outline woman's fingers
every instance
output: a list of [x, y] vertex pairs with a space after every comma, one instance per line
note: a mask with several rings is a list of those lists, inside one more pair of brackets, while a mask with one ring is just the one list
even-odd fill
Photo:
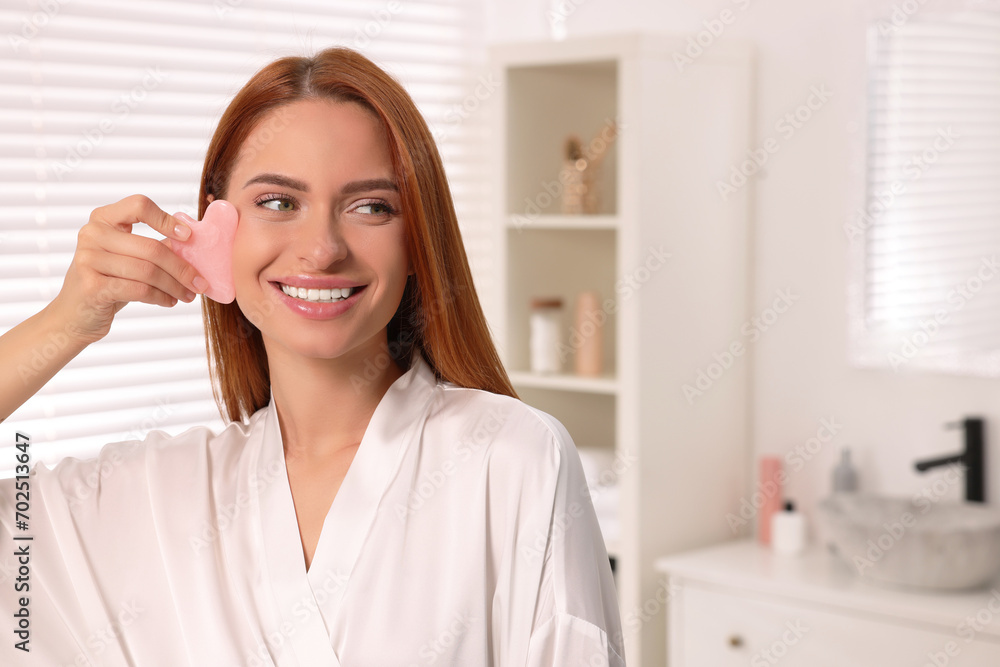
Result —
[[[169, 249], [169, 239], [182, 240], [190, 236], [191, 230], [184, 222], [166, 213], [144, 195], [133, 195], [115, 203], [95, 209], [87, 222], [79, 231], [76, 251], [59, 294], [55, 297], [53, 311], [66, 320], [66, 331], [72, 331], [87, 344], [103, 337], [109, 330], [115, 314], [131, 300], [170, 307], [180, 300], [192, 301], [196, 293], [204, 292], [208, 285], [193, 266]], [[132, 226], [140, 222], [166, 236], [163, 241], [132, 233]]]
[[[155, 262], [125, 253], [104, 252], [95, 254], [87, 263], [88, 268], [110, 280], [119, 279], [144, 285], [174, 300], [189, 302], [195, 298], [195, 293], [173, 277], [170, 273]], [[136, 293], [133, 287], [129, 294]]]
[[114, 301], [123, 305], [127, 302], [137, 301], [149, 304], [170, 307], [176, 304], [178, 300], [170, 294], [144, 282], [112, 277], [107, 279], [105, 289], [114, 297]]
[[190, 228], [180, 220], [168, 214], [157, 206], [149, 197], [137, 194], [125, 198], [116, 203], [98, 208], [93, 211], [90, 220], [92, 222], [102, 222], [116, 227], [124, 231], [130, 231], [131, 225], [141, 222], [168, 237], [183, 241], [190, 237], [191, 232]]
[[200, 277], [195, 268], [172, 251], [165, 242], [133, 234], [123, 234], [107, 226], [97, 225], [87, 233], [93, 236], [91, 241], [102, 249], [102, 253], [95, 253], [90, 265], [104, 275], [121, 277], [135, 281], [145, 282], [180, 300], [189, 301], [194, 298], [194, 294], [204, 291], [204, 286], [195, 280]]

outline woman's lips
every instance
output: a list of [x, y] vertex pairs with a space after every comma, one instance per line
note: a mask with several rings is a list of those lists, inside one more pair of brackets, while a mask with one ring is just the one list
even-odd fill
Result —
[[271, 283], [278, 296], [279, 300], [291, 310], [308, 319], [330, 319], [338, 317], [349, 310], [360, 298], [368, 286], [362, 286], [352, 292], [348, 298], [334, 302], [316, 302], [289, 296], [282, 289], [280, 283]]

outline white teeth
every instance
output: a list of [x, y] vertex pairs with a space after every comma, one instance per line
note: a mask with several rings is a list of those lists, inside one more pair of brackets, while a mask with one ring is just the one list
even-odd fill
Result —
[[351, 294], [353, 288], [311, 289], [290, 286], [282, 284], [281, 288], [284, 293], [292, 297], [315, 302], [333, 302], [345, 299]]

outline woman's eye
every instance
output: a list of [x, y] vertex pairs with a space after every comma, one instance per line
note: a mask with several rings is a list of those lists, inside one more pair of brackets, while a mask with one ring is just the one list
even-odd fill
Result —
[[259, 206], [275, 211], [286, 212], [294, 210], [295, 205], [292, 200], [283, 198], [272, 198], [258, 202]]
[[354, 211], [362, 214], [380, 216], [384, 217], [393, 215], [396, 212], [389, 205], [383, 202], [368, 202], [355, 207]]

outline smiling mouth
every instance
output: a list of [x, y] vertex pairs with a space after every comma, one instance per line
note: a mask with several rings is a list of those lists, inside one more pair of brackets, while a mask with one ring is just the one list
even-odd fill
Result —
[[317, 303], [335, 303], [345, 300], [354, 294], [364, 289], [367, 286], [358, 286], [350, 288], [335, 288], [327, 289], [305, 288], [291, 286], [280, 283], [276, 283], [281, 290], [288, 296], [305, 301]]

